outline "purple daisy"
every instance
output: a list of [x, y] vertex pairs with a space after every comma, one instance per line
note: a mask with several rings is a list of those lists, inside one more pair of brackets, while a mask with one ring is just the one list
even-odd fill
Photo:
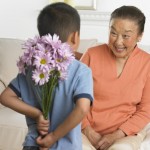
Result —
[[49, 78], [49, 76], [48, 72], [43, 72], [43, 70], [36, 69], [34, 70], [33, 71], [32, 79], [36, 82], [34, 83], [41, 85], [39, 86], [43, 85], [48, 82]]

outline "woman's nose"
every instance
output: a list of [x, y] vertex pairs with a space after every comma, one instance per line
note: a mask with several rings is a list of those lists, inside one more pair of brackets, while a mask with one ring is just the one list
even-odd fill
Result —
[[118, 45], [122, 44], [123, 42], [123, 38], [120, 36], [119, 35], [116, 39], [115, 43]]

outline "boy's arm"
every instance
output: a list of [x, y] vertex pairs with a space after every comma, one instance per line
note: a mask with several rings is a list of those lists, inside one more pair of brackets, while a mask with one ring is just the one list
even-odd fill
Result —
[[70, 114], [63, 123], [59, 125], [56, 129], [56, 130], [49, 134], [44, 138], [39, 137], [38, 139], [37, 137], [37, 143], [42, 147], [50, 147], [58, 140], [63, 137], [71, 130], [80, 123], [85, 116], [89, 112], [90, 106], [91, 101], [89, 99], [85, 98], [81, 98], [76, 101], [76, 105], [72, 112]]
[[18, 112], [27, 116], [36, 120], [40, 119], [39, 118], [42, 114], [40, 110], [25, 103], [21, 100], [19, 98], [16, 94], [11, 88], [7, 87], [2, 93], [0, 96], [0, 103], [1, 103], [5, 106], [10, 108]]
[[27, 116], [31, 118], [36, 120], [37, 124], [37, 128], [40, 134], [43, 135], [47, 134], [48, 133], [49, 125], [49, 121], [44, 119], [42, 112], [38, 109], [25, 103], [21, 100], [19, 98], [16, 94], [11, 88], [7, 87], [2, 93], [0, 96], [0, 103], [1, 103], [7, 107], [8, 107], [16, 111], [17, 112]]

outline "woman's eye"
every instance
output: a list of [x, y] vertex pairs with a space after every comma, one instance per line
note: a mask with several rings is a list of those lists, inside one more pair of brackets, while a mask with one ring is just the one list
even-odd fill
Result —
[[116, 36], [118, 35], [114, 32], [111, 32], [112, 36]]
[[129, 35], [122, 35], [124, 36], [122, 37], [126, 39], [130, 37]]

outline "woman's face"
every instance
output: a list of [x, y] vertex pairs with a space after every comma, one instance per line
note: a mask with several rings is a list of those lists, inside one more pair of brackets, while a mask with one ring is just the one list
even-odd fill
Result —
[[109, 43], [109, 46], [113, 53], [117, 58], [128, 58], [130, 54], [131, 54], [135, 47], [137, 43], [137, 42], [141, 40], [142, 35], [139, 35], [138, 29], [138, 25], [133, 21], [132, 20], [124, 19], [116, 18], [118, 19], [112, 19], [110, 23]]

